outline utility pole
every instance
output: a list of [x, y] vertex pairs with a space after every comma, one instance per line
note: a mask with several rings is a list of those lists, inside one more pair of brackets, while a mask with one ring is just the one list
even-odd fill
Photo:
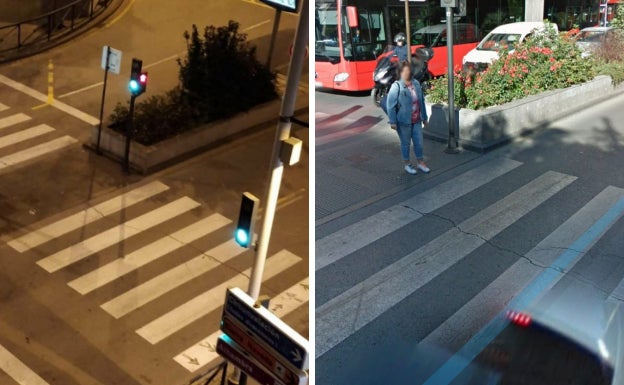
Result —
[[409, 8], [409, 0], [404, 0], [405, 5], [404, 6], [406, 30], [406, 39], [407, 59], [411, 66], [412, 64], [411, 41], [410, 21]]
[[[309, 0], [303, 0], [301, 6], [286, 83], [285, 91], [282, 101], [272, 153], [269, 174], [269, 181], [264, 200], [265, 204], [263, 212], [262, 223], [259, 235], [247, 293], [255, 300], [259, 297], [272, 228], [274, 220], [281, 183], [284, 170], [284, 163], [282, 159], [282, 151], [286, 141], [290, 139], [291, 121], [294, 113], [299, 82], [305, 62], [309, 33], [308, 29], [309, 23]], [[229, 384], [246, 385], [246, 375], [239, 370], [235, 370], [229, 380]]]
[[455, 154], [459, 152], [457, 139], [455, 136], [456, 129], [454, 91], [454, 75], [453, 34], [453, 19], [454, 13], [452, 7], [446, 6], [447, 52], [448, 63], [447, 61], [448, 71], [447, 75], [448, 83], [448, 131], [449, 129], [447, 145], [445, 152], [451, 154]]

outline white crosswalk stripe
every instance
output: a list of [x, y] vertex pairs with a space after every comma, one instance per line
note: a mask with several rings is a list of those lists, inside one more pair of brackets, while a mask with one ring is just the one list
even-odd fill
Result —
[[318, 270], [339, 260], [343, 257], [383, 237], [437, 209], [484, 185], [494, 179], [518, 167], [522, 163], [512, 160], [503, 158], [498, 162], [489, 162], [448, 181], [440, 184], [425, 192], [349, 226], [318, 240], [315, 244], [316, 251], [315, 268]]
[[[316, 309], [317, 328], [316, 353], [318, 357], [370, 322], [457, 262], [574, 181], [575, 177], [549, 171], [501, 200], [455, 227], [419, 249], [375, 274]], [[367, 303], [366, 307], [360, 309], [360, 303]]]
[[4, 372], [15, 381], [18, 385], [49, 385], [49, 384], [8, 350], [4, 347], [0, 345], [0, 370]]
[[[158, 181], [152, 181], [113, 196], [91, 202], [80, 208], [33, 225], [29, 231], [12, 238], [8, 243], [13, 249], [26, 256], [31, 254], [40, 255], [42, 249], [49, 250], [36, 263], [50, 274], [64, 269], [67, 274], [74, 275], [66, 283], [79, 294], [96, 298], [104, 316], [118, 319], [130, 315], [138, 315], [142, 322], [131, 325], [131, 329], [153, 345], [177, 334], [201, 318], [211, 316], [223, 305], [226, 289], [234, 286], [247, 287], [251, 269], [240, 270], [237, 258], [250, 250], [239, 246], [232, 238], [231, 231], [227, 231], [227, 239], [214, 242], [213, 237], [224, 236], [232, 220], [218, 213], [204, 214], [200, 203], [188, 197], [177, 197], [170, 187]], [[308, 280], [306, 278], [274, 297], [271, 303], [275, 313], [282, 316], [292, 313], [308, 302]], [[281, 250], [267, 259], [263, 280], [272, 280], [302, 261], [300, 257], [287, 250]], [[173, 305], [169, 294], [184, 285], [199, 283], [198, 279], [212, 273], [212, 277], [207, 288], [203, 286], [199, 294], [178, 295]], [[85, 260], [94, 262], [96, 253], [105, 263], [77, 274], [70, 267], [77, 262]], [[166, 222], [168, 231], [146, 241], [138, 235]], [[137, 246], [121, 257], [111, 246], [119, 244], [121, 248], [131, 237]], [[121, 220], [117, 213], [123, 212], [133, 206], [138, 213]], [[107, 289], [122, 286], [124, 291], [110, 294]], [[156, 313], [146, 305], [156, 303], [162, 309]], [[214, 354], [199, 357], [208, 364], [213, 360]], [[171, 266], [172, 259], [182, 255], [184, 259]], [[75, 234], [87, 232], [89, 237], [76, 239]], [[171, 353], [172, 361], [179, 350], [179, 342]], [[211, 246], [200, 249], [198, 245], [209, 240]], [[189, 251], [198, 250], [192, 258], [186, 257]], [[216, 331], [220, 325], [216, 323], [207, 330]], [[92, 227], [100, 228], [95, 234], [88, 229]], [[85, 270], [89, 263], [75, 267]], [[152, 271], [143, 276], [143, 269]], [[133, 280], [125, 280], [132, 273]], [[158, 344], [160, 349], [167, 344]], [[142, 276], [146, 279], [133, 279]]]
[[[45, 142], [41, 142], [41, 136], [55, 132], [55, 129], [45, 124], [40, 124], [8, 134], [0, 136], [0, 149], [10, 148], [11, 146], [24, 143], [33, 143], [28, 148], [13, 152], [0, 157], [0, 170], [19, 165], [32, 160], [58, 151], [77, 143], [77, 140], [67, 135], [55, 138]], [[0, 118], [0, 131], [4, 132], [13, 127], [32, 120], [31, 116], [20, 112]], [[7, 111], [10, 107], [4, 104], [0, 103], [0, 112]]]
[[[218, 214], [214, 214], [170, 235], [111, 262], [86, 274], [70, 282], [69, 285], [81, 294], [86, 294], [130, 272], [206, 235], [230, 223], [230, 220]], [[140, 306], [137, 302], [134, 290], [138, 291], [138, 287], [126, 294], [128, 297], [132, 297], [135, 305]], [[114, 313], [117, 318], [123, 314]], [[196, 271], [189, 269], [192, 274]], [[155, 288], [162, 290], [162, 286]], [[237, 250], [243, 250], [239, 246]], [[149, 292], [155, 293], [154, 289]], [[209, 251], [207, 254], [211, 255]]]
[[[152, 344], [156, 344], [186, 326], [215, 310], [223, 304], [225, 297], [226, 289], [230, 287], [242, 287], [248, 282], [251, 269], [247, 269], [232, 278], [216, 286], [138, 329], [136, 332]], [[267, 263], [264, 274], [263, 279], [268, 280], [299, 262], [301, 258], [283, 249], [282, 251], [267, 259]]]
[[157, 181], [134, 189], [126, 193], [117, 196], [104, 202], [100, 203], [48, 225], [33, 231], [8, 242], [9, 246], [20, 252], [23, 252], [63, 235], [102, 218], [125, 209], [169, 189], [169, 187]]
[[123, 241], [139, 233], [193, 209], [199, 207], [199, 203], [187, 197], [183, 197], [166, 205], [117, 226], [53, 254], [38, 261], [37, 264], [49, 272], [54, 272], [89, 256], [108, 247]]
[[[174, 357], [174, 360], [190, 372], [194, 372], [218, 359], [218, 355], [215, 349], [217, 338], [223, 333], [217, 330], [209, 336], [200, 341]], [[309, 290], [309, 283], [308, 278], [306, 278], [292, 286], [271, 299], [269, 309], [281, 319], [308, 302]]]
[[31, 119], [31, 117], [25, 114], [21, 113], [18, 113], [4, 118], [0, 118], [0, 129], [2, 129], [27, 121]]

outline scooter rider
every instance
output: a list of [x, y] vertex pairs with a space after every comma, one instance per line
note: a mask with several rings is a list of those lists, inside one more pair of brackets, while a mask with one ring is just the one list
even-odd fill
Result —
[[404, 32], [400, 32], [395, 35], [394, 40], [395, 45], [394, 50], [394, 55], [398, 57], [399, 62], [408, 61], [408, 56], [406, 42], [406, 36]]

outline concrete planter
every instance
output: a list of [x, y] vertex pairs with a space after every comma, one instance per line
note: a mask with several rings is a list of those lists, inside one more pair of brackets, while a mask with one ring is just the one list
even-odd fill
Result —
[[[229, 119], [215, 122], [199, 126], [174, 137], [165, 140], [153, 145], [147, 146], [132, 141], [130, 151], [130, 167], [141, 173], [147, 173], [188, 158], [208, 148], [242, 133], [252, 128], [277, 119], [281, 101], [276, 100], [258, 106], [245, 113], [241, 113]], [[103, 127], [101, 135], [100, 149], [105, 155], [119, 160], [123, 159], [125, 147], [125, 136], [107, 127]], [[97, 126], [93, 126], [91, 140], [87, 147], [94, 149], [97, 141]]]
[[[598, 76], [593, 81], [563, 89], [550, 91], [528, 97], [498, 106], [487, 108], [482, 110], [460, 109], [456, 111], [455, 117], [457, 130], [456, 135], [459, 139], [462, 146], [469, 149], [480, 151], [484, 151], [507, 142], [529, 129], [545, 125], [551, 121], [575, 111], [602, 98], [614, 89], [610, 76]], [[424, 135], [436, 140], [446, 141], [448, 136], [448, 105], [434, 104], [427, 106], [430, 118], [430, 123]]]

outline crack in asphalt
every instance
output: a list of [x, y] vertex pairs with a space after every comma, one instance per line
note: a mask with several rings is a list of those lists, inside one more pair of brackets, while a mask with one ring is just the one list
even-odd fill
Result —
[[478, 238], [485, 243], [503, 252], [509, 253], [528, 262], [530, 264], [539, 268], [546, 269], [551, 269], [563, 274], [565, 274], [566, 270], [552, 266], [545, 266], [533, 260], [525, 255], [521, 254], [516, 251], [497, 244], [477, 233], [465, 230], [457, 223], [450, 218], [445, 217], [441, 215], [430, 212], [423, 212], [404, 204], [404, 207], [413, 211], [424, 217], [433, 217], [450, 223], [452, 227], [457, 229], [461, 233]]

